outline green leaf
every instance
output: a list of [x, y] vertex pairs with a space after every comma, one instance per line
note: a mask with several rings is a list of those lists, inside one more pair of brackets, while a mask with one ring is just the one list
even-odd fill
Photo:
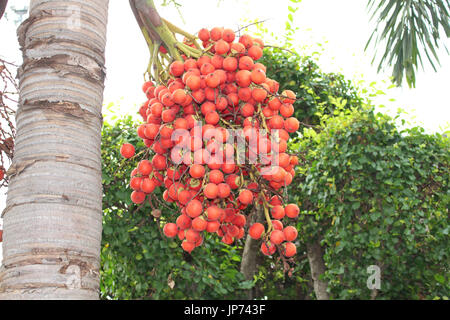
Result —
[[435, 280], [442, 284], [445, 284], [446, 281], [444, 276], [439, 274], [435, 274], [434, 276]]

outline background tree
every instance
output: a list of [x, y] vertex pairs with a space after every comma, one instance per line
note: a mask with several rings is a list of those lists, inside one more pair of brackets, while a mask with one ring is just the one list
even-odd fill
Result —
[[3, 264], [0, 273], [0, 299], [98, 299], [99, 291], [100, 248], [102, 224], [101, 199], [102, 195], [100, 142], [102, 121], [101, 109], [103, 98], [104, 62], [108, 0], [77, 1], [71, 2], [48, 1], [31, 1], [29, 18], [18, 28], [19, 41], [23, 54], [23, 63], [19, 71], [20, 95], [16, 118], [17, 130], [13, 163], [8, 172], [10, 180], [6, 207], [2, 215], [4, 222]]
[[[366, 49], [370, 43], [374, 43], [376, 49], [379, 45], [384, 51], [379, 62], [378, 71], [385, 67], [391, 67], [393, 80], [396, 85], [401, 86], [404, 76], [410, 88], [415, 87], [416, 79], [416, 73], [419, 63], [423, 67], [423, 60], [427, 60], [436, 72], [436, 64], [439, 64], [439, 57], [437, 51], [442, 45], [448, 53], [444, 40], [450, 36], [450, 3], [446, 0], [369, 0], [368, 5], [372, 15], [372, 19], [376, 18], [376, 26], [367, 44]], [[442, 36], [447, 37], [441, 40]]]
[[[316, 241], [322, 245], [325, 270], [322, 280], [327, 281], [327, 291], [333, 299], [431, 299], [448, 297], [450, 286], [448, 275], [450, 258], [448, 253], [449, 241], [449, 169], [450, 163], [448, 138], [438, 135], [426, 135], [421, 128], [399, 130], [392, 119], [382, 114], [377, 114], [370, 108], [343, 112], [336, 115], [323, 117], [322, 130], [305, 129], [297, 146], [303, 161], [303, 166], [291, 191], [303, 206], [298, 225], [301, 241], [308, 243]], [[366, 283], [368, 276], [367, 267], [375, 265], [381, 268], [381, 290], [369, 290]]]

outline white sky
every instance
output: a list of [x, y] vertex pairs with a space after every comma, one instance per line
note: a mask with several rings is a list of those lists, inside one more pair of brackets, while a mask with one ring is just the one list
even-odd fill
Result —
[[[373, 27], [366, 9], [366, 0], [303, 0], [294, 16], [294, 26], [301, 28], [295, 35], [299, 46], [308, 46], [307, 53], [318, 49], [317, 43], [323, 44], [320, 65], [324, 71], [341, 72], [354, 81], [364, 80], [366, 84], [377, 81], [377, 87], [382, 89], [387, 88], [390, 69], [382, 74], [376, 74], [376, 67], [370, 64], [373, 54], [372, 48], [365, 54], [364, 47]], [[140, 88], [143, 80], [143, 73], [148, 63], [149, 53], [126, 0], [111, 0], [110, 4], [106, 58], [107, 75], [105, 93], [105, 104], [112, 102], [117, 103], [116, 110], [122, 113], [135, 112], [137, 105], [144, 101]], [[184, 6], [180, 9], [182, 16], [172, 6], [160, 8], [160, 15], [193, 34], [203, 27], [225, 26], [235, 29], [251, 21], [268, 19], [263, 25], [276, 34], [282, 35], [287, 19], [289, 0], [246, 0], [223, 0], [219, 2], [215, 0], [178, 0]], [[394, 112], [400, 107], [410, 113], [409, 119], [415, 117], [414, 122], [421, 125], [429, 132], [442, 132], [449, 126], [450, 104], [447, 92], [450, 85], [450, 57], [443, 49], [440, 50], [441, 68], [435, 73], [430, 66], [424, 71], [418, 70], [416, 89], [402, 88], [391, 89], [386, 96], [377, 98], [374, 103], [387, 105], [387, 110]], [[1, 56], [20, 63], [20, 57], [15, 32], [15, 24], [2, 18], [0, 22]], [[25, 0], [9, 1], [18, 7], [29, 1]], [[269, 44], [278, 45], [270, 40], [265, 40]], [[446, 46], [450, 49], [450, 39]], [[109, 113], [104, 109], [105, 117]], [[395, 98], [396, 102], [388, 101]]]
[[[389, 79], [390, 71], [377, 75], [375, 66], [371, 66], [373, 51], [364, 52], [364, 47], [373, 27], [366, 9], [367, 0], [303, 0], [294, 16], [294, 27], [300, 28], [295, 37], [299, 46], [307, 46], [309, 51], [319, 48], [316, 43], [323, 43], [323, 52], [320, 58], [320, 66], [325, 71], [343, 73], [346, 77], [355, 81], [363, 80], [367, 84], [377, 80], [381, 89], [385, 88], [389, 85], [381, 82]], [[111, 0], [110, 4], [106, 58], [107, 75], [105, 91], [105, 105], [111, 102], [116, 103], [116, 112], [123, 114], [136, 112], [138, 105], [142, 103], [144, 97], [141, 91], [143, 75], [149, 60], [149, 53], [126, 0]], [[160, 12], [161, 16], [193, 34], [203, 27], [211, 28], [215, 26], [229, 27], [235, 29], [256, 20], [267, 20], [263, 25], [276, 34], [282, 35], [287, 21], [288, 5], [293, 3], [287, 0], [250, 0], [246, 1], [222, 0], [219, 5], [217, 0], [180, 0], [182, 17], [174, 7], [161, 7]], [[449, 129], [450, 116], [450, 105], [448, 93], [450, 86], [450, 56], [442, 49], [440, 53], [441, 67], [436, 74], [430, 66], [424, 71], [420, 70], [417, 76], [416, 89], [400, 88], [390, 89], [387, 95], [376, 99], [375, 104], [386, 104], [385, 112], [393, 114], [399, 107], [409, 112], [407, 119], [421, 125], [429, 132], [442, 132]], [[1, 19], [0, 24], [0, 56], [10, 61], [20, 63], [21, 57], [18, 47], [15, 31], [16, 27], [12, 21]], [[5, 190], [0, 191], [0, 211], [5, 207]], [[9, 1], [17, 7], [29, 1], [23, 0]], [[265, 41], [269, 44], [277, 45], [275, 42]], [[450, 49], [450, 40], [446, 45]], [[104, 108], [106, 119], [108, 114]], [[396, 102], [388, 101], [395, 98]]]

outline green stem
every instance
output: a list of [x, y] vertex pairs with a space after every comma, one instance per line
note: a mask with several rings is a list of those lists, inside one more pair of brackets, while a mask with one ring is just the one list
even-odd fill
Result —
[[184, 36], [189, 40], [191, 40], [196, 47], [197, 49], [201, 50], [201, 48], [197, 41], [196, 40], [197, 38], [193, 35], [189, 33], [174, 25], [170, 22], [165, 19], [162, 19], [164, 22], [172, 32], [174, 32]]
[[260, 195], [263, 201], [264, 212], [266, 220], [268, 224], [268, 229], [266, 233], [268, 235], [273, 230], [273, 226], [269, 213], [268, 207], [268, 203], [263, 192], [261, 192]]
[[[183, 61], [182, 54], [187, 56], [196, 58], [200, 57], [203, 53], [200, 46], [197, 42], [195, 36], [177, 27], [171, 23], [161, 18], [157, 10], [153, 0], [129, 0], [131, 7], [149, 48], [152, 56], [150, 61], [152, 70], [159, 70], [154, 76], [156, 77], [155, 81], [162, 83], [167, 77], [167, 73], [163, 69], [163, 61], [168, 57], [169, 64], [174, 60]], [[186, 37], [190, 41], [194, 42], [195, 48], [189, 46], [177, 40], [175, 34], [179, 34]], [[156, 45], [157, 42], [161, 44], [168, 50], [168, 56], [159, 52], [160, 45]], [[164, 77], [163, 79], [160, 75]]]
[[[145, 22], [149, 23], [149, 27], [154, 29], [161, 39], [163, 43], [165, 43], [170, 54], [173, 59], [177, 60], [182, 61], [182, 58], [180, 54], [177, 50], [174, 45], [178, 42], [174, 35], [163, 21], [160, 16], [157, 10], [153, 0], [135, 0], [138, 4], [138, 10], [142, 10], [145, 14]], [[146, 6], [143, 5], [145, 1]]]

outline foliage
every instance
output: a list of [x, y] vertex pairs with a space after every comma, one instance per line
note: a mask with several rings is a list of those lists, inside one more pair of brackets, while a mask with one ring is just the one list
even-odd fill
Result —
[[366, 286], [368, 265], [377, 265], [382, 269], [381, 290], [376, 294], [380, 299], [429, 299], [448, 296], [450, 287], [449, 276], [449, 228], [448, 224], [450, 199], [449, 180], [450, 155], [448, 138], [437, 135], [426, 135], [421, 128], [398, 131], [391, 118], [368, 109], [343, 112], [333, 117], [323, 116], [323, 130], [319, 133], [311, 129], [304, 129], [303, 139], [296, 144], [304, 162], [297, 191], [292, 190], [302, 205], [303, 213], [300, 220], [300, 234], [305, 243], [320, 238], [325, 249], [324, 258], [327, 270], [325, 274], [333, 299], [366, 299], [376, 296]]
[[[105, 123], [102, 134], [103, 183], [104, 187], [103, 208], [103, 231], [101, 257], [102, 261], [101, 276], [101, 298], [106, 299], [225, 299], [242, 297], [244, 290], [252, 286], [252, 282], [244, 281], [243, 276], [239, 271], [240, 258], [242, 247], [229, 247], [211, 237], [206, 239], [205, 244], [191, 255], [185, 254], [175, 240], [169, 240], [161, 234], [158, 220], [151, 215], [151, 208], [148, 203], [139, 210], [130, 200], [131, 191], [127, 186], [133, 165], [132, 161], [123, 162], [120, 152], [120, 146], [125, 142], [132, 143], [142, 150], [144, 146], [137, 135], [131, 116], [119, 120], [113, 125]], [[175, 208], [160, 206], [163, 216], [170, 220]], [[162, 197], [160, 190], [156, 190], [156, 197]]]
[[[312, 57], [298, 55], [294, 52], [276, 48], [266, 48], [262, 59], [267, 68], [267, 75], [284, 86], [280, 90], [288, 89], [296, 92], [298, 98], [294, 105], [295, 109], [295, 117], [301, 121], [304, 127], [319, 130], [323, 115], [331, 115], [350, 108], [356, 109], [361, 108], [364, 100], [358, 93], [357, 89], [341, 74], [322, 72]], [[257, 276], [256, 290], [261, 297], [265, 296], [269, 299], [309, 299], [313, 291], [309, 265], [306, 254], [306, 242], [296, 241], [298, 252], [295, 261], [295, 267], [291, 277], [283, 273], [279, 265], [281, 262], [268, 261], [261, 260]], [[295, 202], [298, 189], [291, 187], [288, 191], [286, 203]], [[290, 153], [294, 154], [298, 153], [299, 138], [290, 140], [289, 145]], [[290, 186], [298, 185], [300, 176], [295, 176], [296, 182]], [[308, 230], [313, 234], [317, 234], [319, 230]], [[301, 223], [296, 226], [300, 229]]]
[[385, 66], [392, 66], [392, 75], [395, 83], [401, 86], [404, 74], [409, 86], [415, 86], [416, 78], [415, 74], [419, 63], [423, 66], [422, 59], [423, 52], [435, 71], [436, 71], [435, 63], [439, 64], [439, 58], [436, 52], [440, 45], [442, 32], [443, 31], [446, 38], [450, 37], [450, 4], [448, 0], [424, 0], [420, 1], [412, 0], [387, 0], [379, 1], [369, 0], [369, 7], [372, 12], [372, 19], [376, 16], [377, 23], [376, 27], [368, 41], [366, 48], [373, 38], [376, 46], [383, 42], [384, 53], [380, 60], [378, 70]]
[[295, 111], [294, 116], [305, 125], [319, 125], [320, 114], [328, 114], [332, 113], [337, 109], [344, 107], [348, 108], [361, 106], [362, 98], [358, 96], [356, 88], [353, 87], [350, 80], [346, 80], [342, 74], [322, 72], [317, 64], [311, 57], [305, 56], [303, 57], [293, 52], [277, 48], [266, 48], [261, 62], [267, 66], [267, 76], [278, 81], [281, 85], [280, 90], [291, 90], [297, 93], [298, 98], [294, 105]]

